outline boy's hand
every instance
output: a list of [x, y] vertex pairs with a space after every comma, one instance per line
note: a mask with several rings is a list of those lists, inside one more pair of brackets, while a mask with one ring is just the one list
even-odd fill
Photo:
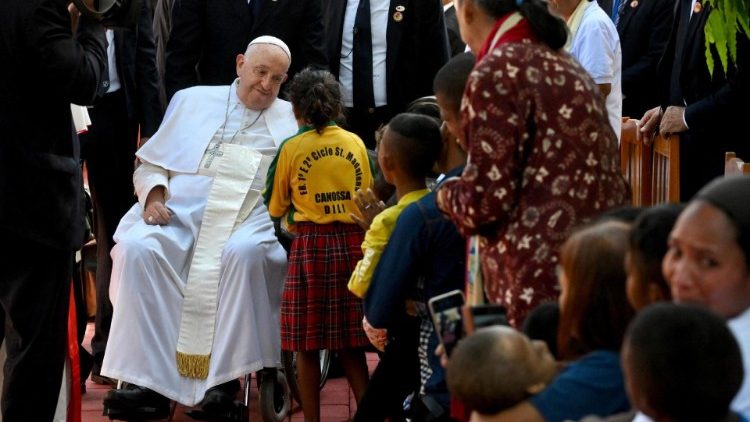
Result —
[[372, 189], [368, 188], [366, 193], [361, 190], [357, 191], [353, 199], [361, 214], [360, 216], [355, 213], [350, 213], [350, 217], [364, 230], [368, 230], [375, 216], [377, 216], [380, 212], [386, 208], [385, 203], [377, 198]]

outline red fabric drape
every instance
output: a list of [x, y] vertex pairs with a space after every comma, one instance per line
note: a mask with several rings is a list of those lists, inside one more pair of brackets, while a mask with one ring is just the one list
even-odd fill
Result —
[[70, 389], [70, 393], [68, 405], [67, 422], [81, 422], [81, 393], [79, 348], [77, 330], [77, 319], [73, 285], [71, 282], [70, 289], [70, 296], [68, 320], [68, 343], [67, 354], [71, 369]]

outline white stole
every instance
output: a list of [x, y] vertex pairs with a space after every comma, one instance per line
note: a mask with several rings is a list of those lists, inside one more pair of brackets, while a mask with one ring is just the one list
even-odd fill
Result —
[[253, 183], [259, 174], [263, 177], [271, 160], [252, 148], [234, 144], [222, 143], [220, 147], [223, 154], [217, 158], [218, 166], [203, 214], [203, 219], [194, 250], [184, 295], [183, 309], [176, 354], [178, 371], [183, 376], [203, 379], [207, 378], [213, 341], [217, 306], [217, 298], [221, 267], [221, 257], [224, 246], [236, 227], [244, 220], [260, 198], [259, 184]]

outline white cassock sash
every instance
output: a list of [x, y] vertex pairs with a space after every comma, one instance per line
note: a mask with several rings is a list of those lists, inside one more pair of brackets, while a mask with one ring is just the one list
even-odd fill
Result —
[[177, 366], [180, 374], [186, 377], [204, 379], [208, 376], [209, 364], [213, 341], [217, 306], [217, 295], [221, 269], [221, 257], [224, 246], [236, 227], [244, 220], [260, 198], [260, 190], [263, 184], [253, 183], [257, 175], [264, 176], [272, 157], [265, 157], [254, 149], [240, 145], [220, 143], [222, 155], [215, 158], [218, 165], [208, 197], [189, 272], [184, 296], [183, 309], [176, 354]]

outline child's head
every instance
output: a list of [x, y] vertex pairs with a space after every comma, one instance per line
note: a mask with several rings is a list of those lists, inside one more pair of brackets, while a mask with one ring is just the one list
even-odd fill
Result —
[[662, 261], [668, 249], [667, 245], [669, 234], [684, 206], [680, 204], [664, 204], [644, 210], [635, 221], [631, 227], [628, 251], [626, 255], [627, 287], [628, 300], [637, 311], [653, 302], [671, 300], [670, 289], [662, 273], [661, 268]]
[[510, 407], [541, 391], [554, 376], [556, 372], [556, 363], [543, 341], [530, 341], [525, 335], [509, 327], [501, 326], [492, 326], [480, 329], [460, 342], [452, 353], [446, 369], [447, 384], [450, 392], [470, 408], [482, 414], [491, 414]]
[[461, 130], [460, 117], [460, 107], [466, 83], [475, 63], [475, 57], [470, 53], [462, 53], [450, 59], [437, 73], [433, 82], [433, 88], [440, 110], [441, 116], [447, 127], [454, 139], [463, 139], [463, 134]]
[[287, 88], [287, 96], [292, 104], [295, 117], [306, 124], [311, 126], [320, 134], [330, 121], [339, 120], [342, 113], [341, 95], [339, 85], [334, 76], [329, 71], [306, 68], [295, 75]]
[[559, 277], [561, 292], [559, 300], [560, 304], [560, 325], [558, 331], [558, 353], [562, 359], [573, 359], [592, 351], [601, 349], [619, 351], [626, 328], [633, 315], [633, 311], [626, 298], [626, 276], [624, 268], [624, 259], [628, 245], [629, 225], [621, 222], [609, 221], [585, 227], [573, 233], [562, 245], [560, 255], [561, 271]]
[[622, 362], [628, 394], [634, 407], [651, 417], [655, 422], [670, 421], [716, 422], [727, 415], [731, 401], [741, 386], [743, 377], [743, 364], [738, 344], [722, 318], [707, 309], [665, 302], [652, 305], [639, 312], [627, 333], [622, 352]]
[[403, 113], [394, 117], [387, 125], [378, 149], [378, 163], [386, 181], [398, 187], [397, 183], [407, 181], [420, 181], [424, 184], [424, 179], [430, 172], [436, 159], [439, 155], [442, 141], [438, 121], [428, 116], [410, 113]]

